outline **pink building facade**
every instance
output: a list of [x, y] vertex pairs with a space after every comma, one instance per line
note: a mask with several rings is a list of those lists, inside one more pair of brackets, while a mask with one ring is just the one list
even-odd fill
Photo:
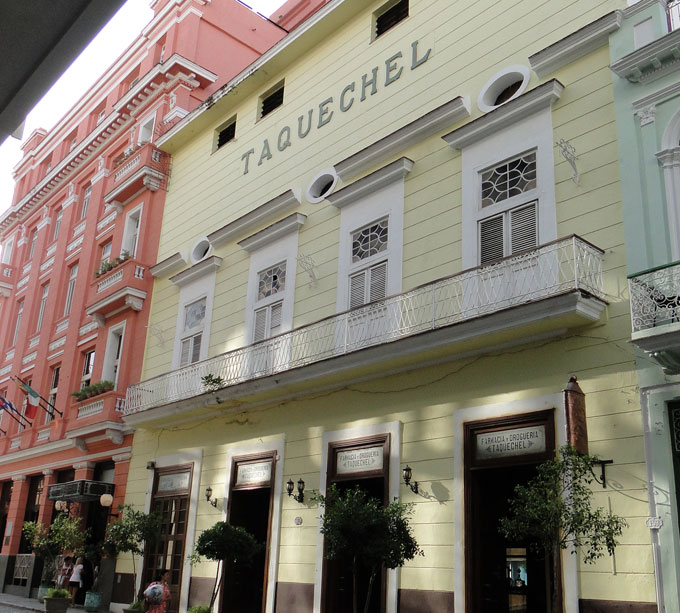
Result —
[[[99, 503], [101, 494], [112, 494], [114, 508], [124, 500], [132, 431], [120, 418], [127, 385], [139, 380], [145, 342], [162, 342], [161, 336], [146, 326], [153, 282], [149, 269], [155, 262], [165, 195], [171, 166], [169, 157], [153, 146], [154, 140], [285, 35], [286, 31], [235, 0], [152, 0], [154, 17], [138, 38], [51, 131], [37, 130], [23, 144], [23, 158], [15, 169], [16, 188], [11, 208], [0, 217], [0, 392], [23, 418], [6, 407], [0, 419], [0, 590], [21, 595], [35, 594], [39, 570], [20, 533], [23, 522], [36, 519], [48, 524], [56, 515], [55, 500], [64, 501], [71, 514], [80, 514], [97, 539], [103, 535], [110, 511]], [[42, 396], [35, 416], [25, 394], [13, 383], [17, 376]]]

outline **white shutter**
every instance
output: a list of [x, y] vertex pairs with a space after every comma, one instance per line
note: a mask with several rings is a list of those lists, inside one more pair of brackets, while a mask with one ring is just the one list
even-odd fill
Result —
[[191, 340], [192, 339], [188, 338], [181, 341], [181, 348], [180, 367], [188, 365], [189, 363], [191, 352]]
[[537, 234], [536, 203], [534, 202], [527, 206], [510, 211], [511, 252], [511, 254], [526, 250], [535, 248], [537, 245]]
[[382, 299], [386, 297], [387, 267], [387, 262], [383, 262], [370, 269], [370, 279], [369, 300], [370, 302]]
[[269, 332], [268, 337], [274, 336], [280, 332], [281, 324], [281, 319], [283, 302], [279, 302], [270, 306], [270, 328]]
[[483, 220], [479, 223], [480, 249], [480, 264], [484, 264], [504, 257], [504, 248], [503, 215]]
[[367, 270], [355, 274], [350, 277], [350, 285], [349, 308], [351, 309], [362, 305], [366, 303], [365, 291]]
[[266, 330], [267, 308], [256, 310], [255, 315], [253, 342], [257, 342], [263, 340], [266, 334]]
[[202, 332], [192, 337], [192, 351], [191, 362], [194, 363], [200, 360], [200, 355], [202, 336]]

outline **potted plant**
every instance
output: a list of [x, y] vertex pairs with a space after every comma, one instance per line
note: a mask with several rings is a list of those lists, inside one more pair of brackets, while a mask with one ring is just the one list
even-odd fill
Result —
[[326, 497], [317, 493], [314, 497], [325, 510], [321, 520], [321, 532], [325, 538], [325, 555], [328, 560], [341, 559], [351, 564], [353, 580], [352, 589], [352, 601], [353, 613], [358, 613], [359, 594], [357, 580], [360, 574], [368, 575], [369, 580], [364, 597], [364, 613], [369, 611], [372, 590], [375, 580], [382, 568], [399, 568], [407, 561], [423, 554], [412, 534], [408, 519], [413, 506], [395, 501], [385, 506], [378, 499], [371, 497], [358, 486], [343, 493], [333, 484]]
[[[131, 553], [134, 581], [134, 586], [137, 585], [137, 572], [136, 557], [143, 554], [145, 544], [153, 544], [159, 535], [160, 529], [160, 518], [155, 514], [147, 514], [134, 508], [130, 505], [119, 505], [120, 514], [119, 518], [109, 524], [106, 530], [104, 548], [113, 555], [124, 553]], [[127, 610], [132, 611], [144, 610], [144, 602], [135, 598], [135, 586], [131, 596], [132, 603]]]
[[213, 608], [209, 605], [202, 604], [198, 605], [195, 605], [190, 607], [187, 611], [187, 613], [211, 613], [212, 609]]
[[197, 540], [194, 552], [189, 558], [192, 566], [200, 562], [202, 557], [218, 562], [217, 566], [215, 583], [212, 591], [210, 603], [206, 608], [207, 613], [210, 613], [219, 590], [222, 573], [222, 568], [225, 560], [243, 566], [248, 566], [261, 547], [257, 542], [254, 536], [242, 527], [234, 526], [226, 522], [220, 521], [201, 533]]
[[47, 593], [44, 599], [44, 611], [50, 613], [65, 613], [71, 603], [71, 596], [68, 590], [57, 588], [50, 588]]
[[39, 589], [39, 597], [45, 594], [53, 584], [58, 573], [57, 562], [63, 551], [71, 551], [76, 552], [82, 549], [90, 531], [82, 529], [82, 518], [78, 517], [73, 518], [65, 514], [59, 514], [49, 527], [37, 521], [24, 522], [23, 533], [34, 554], [43, 561], [43, 566], [41, 578], [41, 589]]
[[551, 562], [551, 609], [553, 613], [560, 611], [559, 576], [558, 578], [560, 551], [570, 548], [573, 555], [580, 547], [583, 562], [590, 564], [605, 555], [605, 551], [611, 556], [617, 544], [617, 540], [627, 523], [624, 519], [600, 508], [593, 508], [590, 484], [595, 480], [593, 469], [599, 458], [578, 451], [568, 445], [559, 448], [559, 456], [544, 462], [537, 467], [536, 476], [525, 485], [516, 485], [514, 497], [510, 501], [510, 514], [500, 521], [499, 531], [508, 539], [526, 542], [532, 550]]

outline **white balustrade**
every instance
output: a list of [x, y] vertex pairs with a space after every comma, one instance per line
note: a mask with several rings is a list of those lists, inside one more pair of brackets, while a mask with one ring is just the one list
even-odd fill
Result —
[[119, 270], [114, 273], [108, 276], [103, 280], [98, 283], [97, 288], [97, 293], [100, 293], [104, 291], [108, 288], [122, 280], [123, 276], [123, 270]]
[[125, 414], [130, 414], [202, 394], [207, 391], [201, 378], [208, 374], [220, 377], [226, 386], [284, 371], [426, 331], [436, 329], [515, 306], [540, 300], [574, 290], [582, 290], [604, 299], [602, 280], [602, 251], [576, 236], [572, 236], [502, 260], [496, 263], [462, 272], [392, 297], [332, 316], [253, 345], [243, 347], [130, 386], [127, 391]]
[[117, 182], [131, 170], [140, 164], [141, 160], [141, 155], [139, 154], [124, 165], [115, 173], [114, 178], [114, 182]]
[[102, 412], [104, 408], [104, 399], [98, 400], [79, 407], [78, 410], [78, 419], [88, 417]]

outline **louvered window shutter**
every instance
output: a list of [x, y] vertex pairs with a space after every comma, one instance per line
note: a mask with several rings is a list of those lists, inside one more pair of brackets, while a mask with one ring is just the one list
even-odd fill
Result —
[[350, 276], [350, 287], [349, 308], [355, 308], [366, 303], [365, 295], [366, 277], [368, 271], [365, 270]]
[[202, 334], [200, 333], [192, 337], [191, 342], [192, 340], [192, 348], [191, 363], [195, 363], [195, 362], [199, 361], [200, 357], [201, 344], [202, 338]]
[[511, 255], [525, 250], [536, 248], [537, 244], [537, 234], [536, 203], [534, 202], [527, 206], [510, 211], [511, 251]]
[[283, 302], [279, 302], [270, 306], [270, 326], [269, 337], [274, 336], [280, 332], [281, 324], [282, 306]]
[[181, 344], [181, 348], [180, 367], [188, 365], [189, 363], [191, 348], [191, 339], [190, 338], [182, 340]]
[[503, 216], [501, 215], [481, 221], [479, 225], [480, 241], [480, 264], [484, 264], [504, 257], [504, 234], [503, 230], [504, 224]]
[[386, 297], [387, 266], [387, 262], [383, 262], [370, 269], [370, 281], [369, 300], [370, 302], [382, 299]]
[[263, 308], [255, 311], [255, 318], [254, 331], [253, 342], [257, 342], [264, 339], [266, 334], [266, 330], [267, 308]]

